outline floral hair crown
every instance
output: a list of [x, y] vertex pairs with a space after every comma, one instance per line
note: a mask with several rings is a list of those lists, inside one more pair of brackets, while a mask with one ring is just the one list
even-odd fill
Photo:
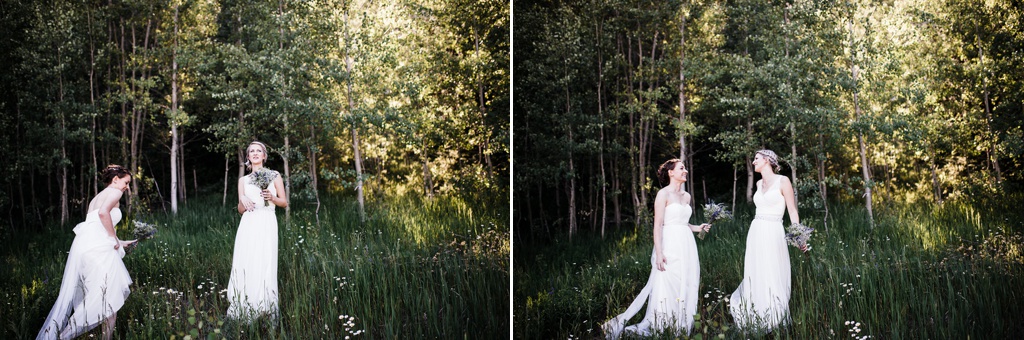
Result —
[[773, 151], [767, 149], [763, 149], [758, 151], [754, 154], [760, 154], [764, 156], [776, 170], [777, 172], [779, 168], [778, 157]]
[[255, 144], [259, 145], [264, 148], [265, 153], [269, 153], [269, 149], [264, 143], [257, 141], [253, 141], [248, 145], [252, 145]]
[[120, 173], [126, 173], [130, 174], [130, 171], [129, 171], [125, 168], [119, 165], [116, 165], [112, 164], [107, 166], [104, 170], [105, 171], [114, 171]]

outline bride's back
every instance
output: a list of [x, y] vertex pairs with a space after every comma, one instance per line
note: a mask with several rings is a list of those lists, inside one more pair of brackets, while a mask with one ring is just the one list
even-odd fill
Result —
[[111, 188], [105, 188], [98, 193], [90, 202], [88, 208], [86, 212], [87, 214], [95, 210], [99, 209], [102, 204], [109, 196], [113, 194], [117, 190], [107, 190]]

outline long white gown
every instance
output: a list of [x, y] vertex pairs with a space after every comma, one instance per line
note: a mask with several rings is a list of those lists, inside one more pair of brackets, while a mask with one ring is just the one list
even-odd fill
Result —
[[743, 279], [737, 289], [730, 298], [730, 311], [737, 326], [742, 329], [769, 331], [789, 321], [789, 303], [791, 292], [791, 268], [782, 220], [786, 205], [779, 183], [780, 178], [765, 190], [763, 181], [759, 181], [757, 191], [753, 197], [756, 208], [756, 215], [751, 224], [747, 237]]
[[[275, 205], [270, 202], [268, 207], [260, 194], [260, 188], [252, 184], [249, 175], [245, 176], [244, 195], [255, 203], [254, 211], [243, 213], [238, 228], [234, 248], [232, 267], [227, 293], [230, 305], [226, 314], [230, 318], [250, 321], [266, 313], [275, 318], [278, 314], [278, 286], [277, 282], [278, 260], [278, 225], [275, 210]], [[271, 184], [267, 189], [276, 197], [276, 188]]]
[[[36, 339], [70, 339], [89, 331], [102, 323], [105, 319], [118, 311], [123, 305], [130, 292], [129, 287], [132, 281], [122, 259], [125, 254], [123, 246], [114, 250], [117, 239], [108, 235], [99, 218], [99, 209], [88, 213], [85, 221], [73, 228], [76, 235], [70, 249], [58, 297], [46, 319]], [[115, 226], [122, 219], [122, 213], [119, 208], [113, 208], [109, 214]]]
[[[652, 251], [651, 263], [652, 269], [646, 285], [625, 312], [611, 319], [602, 326], [608, 339], [616, 339], [624, 332], [632, 332], [646, 337], [654, 332], [683, 333], [689, 334], [693, 323], [693, 317], [697, 310], [697, 304], [700, 274], [700, 266], [693, 232], [687, 225], [692, 212], [691, 206], [671, 202], [665, 209], [662, 246], [664, 255], [667, 260], [664, 271], [658, 270], [656, 264], [656, 253]], [[644, 318], [640, 323], [623, 328], [625, 323], [638, 312], [647, 301], [647, 311]]]

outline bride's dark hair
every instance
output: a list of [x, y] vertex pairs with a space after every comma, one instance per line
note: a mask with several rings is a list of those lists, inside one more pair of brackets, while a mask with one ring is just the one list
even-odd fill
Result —
[[661, 165], [657, 171], [657, 176], [662, 185], [666, 185], [670, 183], [668, 172], [669, 170], [673, 170], [675, 168], [676, 164], [682, 161], [679, 159], [670, 159]]
[[111, 164], [102, 170], [100, 174], [104, 184], [110, 184], [114, 178], [122, 178], [125, 176], [131, 176], [131, 172], [119, 165]]

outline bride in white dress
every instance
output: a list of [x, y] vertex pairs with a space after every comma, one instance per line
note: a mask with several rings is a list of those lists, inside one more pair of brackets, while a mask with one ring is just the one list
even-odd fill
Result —
[[[647, 336], [656, 332], [683, 333], [689, 334], [693, 323], [693, 317], [697, 312], [697, 304], [700, 274], [698, 256], [693, 232], [711, 229], [709, 224], [691, 225], [688, 222], [692, 212], [690, 195], [681, 189], [688, 172], [680, 160], [674, 159], [666, 162], [659, 168], [658, 175], [662, 182], [668, 181], [671, 183], [659, 191], [655, 200], [654, 226], [653, 230], [654, 248], [651, 258], [652, 269], [646, 285], [625, 312], [611, 319], [602, 326], [608, 339], [616, 339], [624, 332], [631, 332], [640, 335]], [[646, 301], [648, 307], [644, 318], [640, 323], [624, 328], [624, 324], [638, 312]]]
[[757, 183], [757, 191], [753, 197], [756, 208], [756, 214], [748, 232], [744, 262], [744, 271], [741, 283], [729, 300], [731, 313], [737, 326], [741, 329], [764, 331], [770, 331], [789, 321], [789, 302], [791, 294], [791, 268], [785, 233], [782, 222], [783, 215], [788, 208], [791, 223], [796, 223], [800, 221], [794, 199], [792, 184], [788, 178], [775, 173], [778, 169], [778, 159], [775, 153], [770, 150], [760, 150], [755, 155], [752, 165], [763, 177]]
[[[278, 289], [277, 280], [278, 258], [278, 225], [274, 207], [288, 207], [288, 200], [284, 194], [283, 181], [278, 174], [266, 191], [251, 183], [252, 172], [238, 180], [239, 202], [238, 209], [242, 214], [235, 240], [232, 267], [227, 292], [227, 296], [230, 303], [227, 313], [228, 318], [247, 321], [251, 321], [262, 315], [268, 315], [275, 319], [278, 314]], [[261, 169], [268, 156], [266, 144], [254, 141], [247, 148], [247, 165], [254, 171]]]
[[103, 323], [103, 338], [111, 338], [116, 319], [116, 313], [123, 305], [130, 292], [129, 287], [132, 281], [122, 259], [125, 254], [124, 248], [135, 241], [122, 241], [117, 238], [114, 226], [123, 218], [118, 204], [124, 192], [129, 189], [131, 174], [121, 166], [111, 165], [101, 172], [101, 178], [109, 185], [90, 201], [85, 221], [73, 228], [76, 235], [70, 249], [58, 297], [47, 317], [36, 339], [72, 339]]

